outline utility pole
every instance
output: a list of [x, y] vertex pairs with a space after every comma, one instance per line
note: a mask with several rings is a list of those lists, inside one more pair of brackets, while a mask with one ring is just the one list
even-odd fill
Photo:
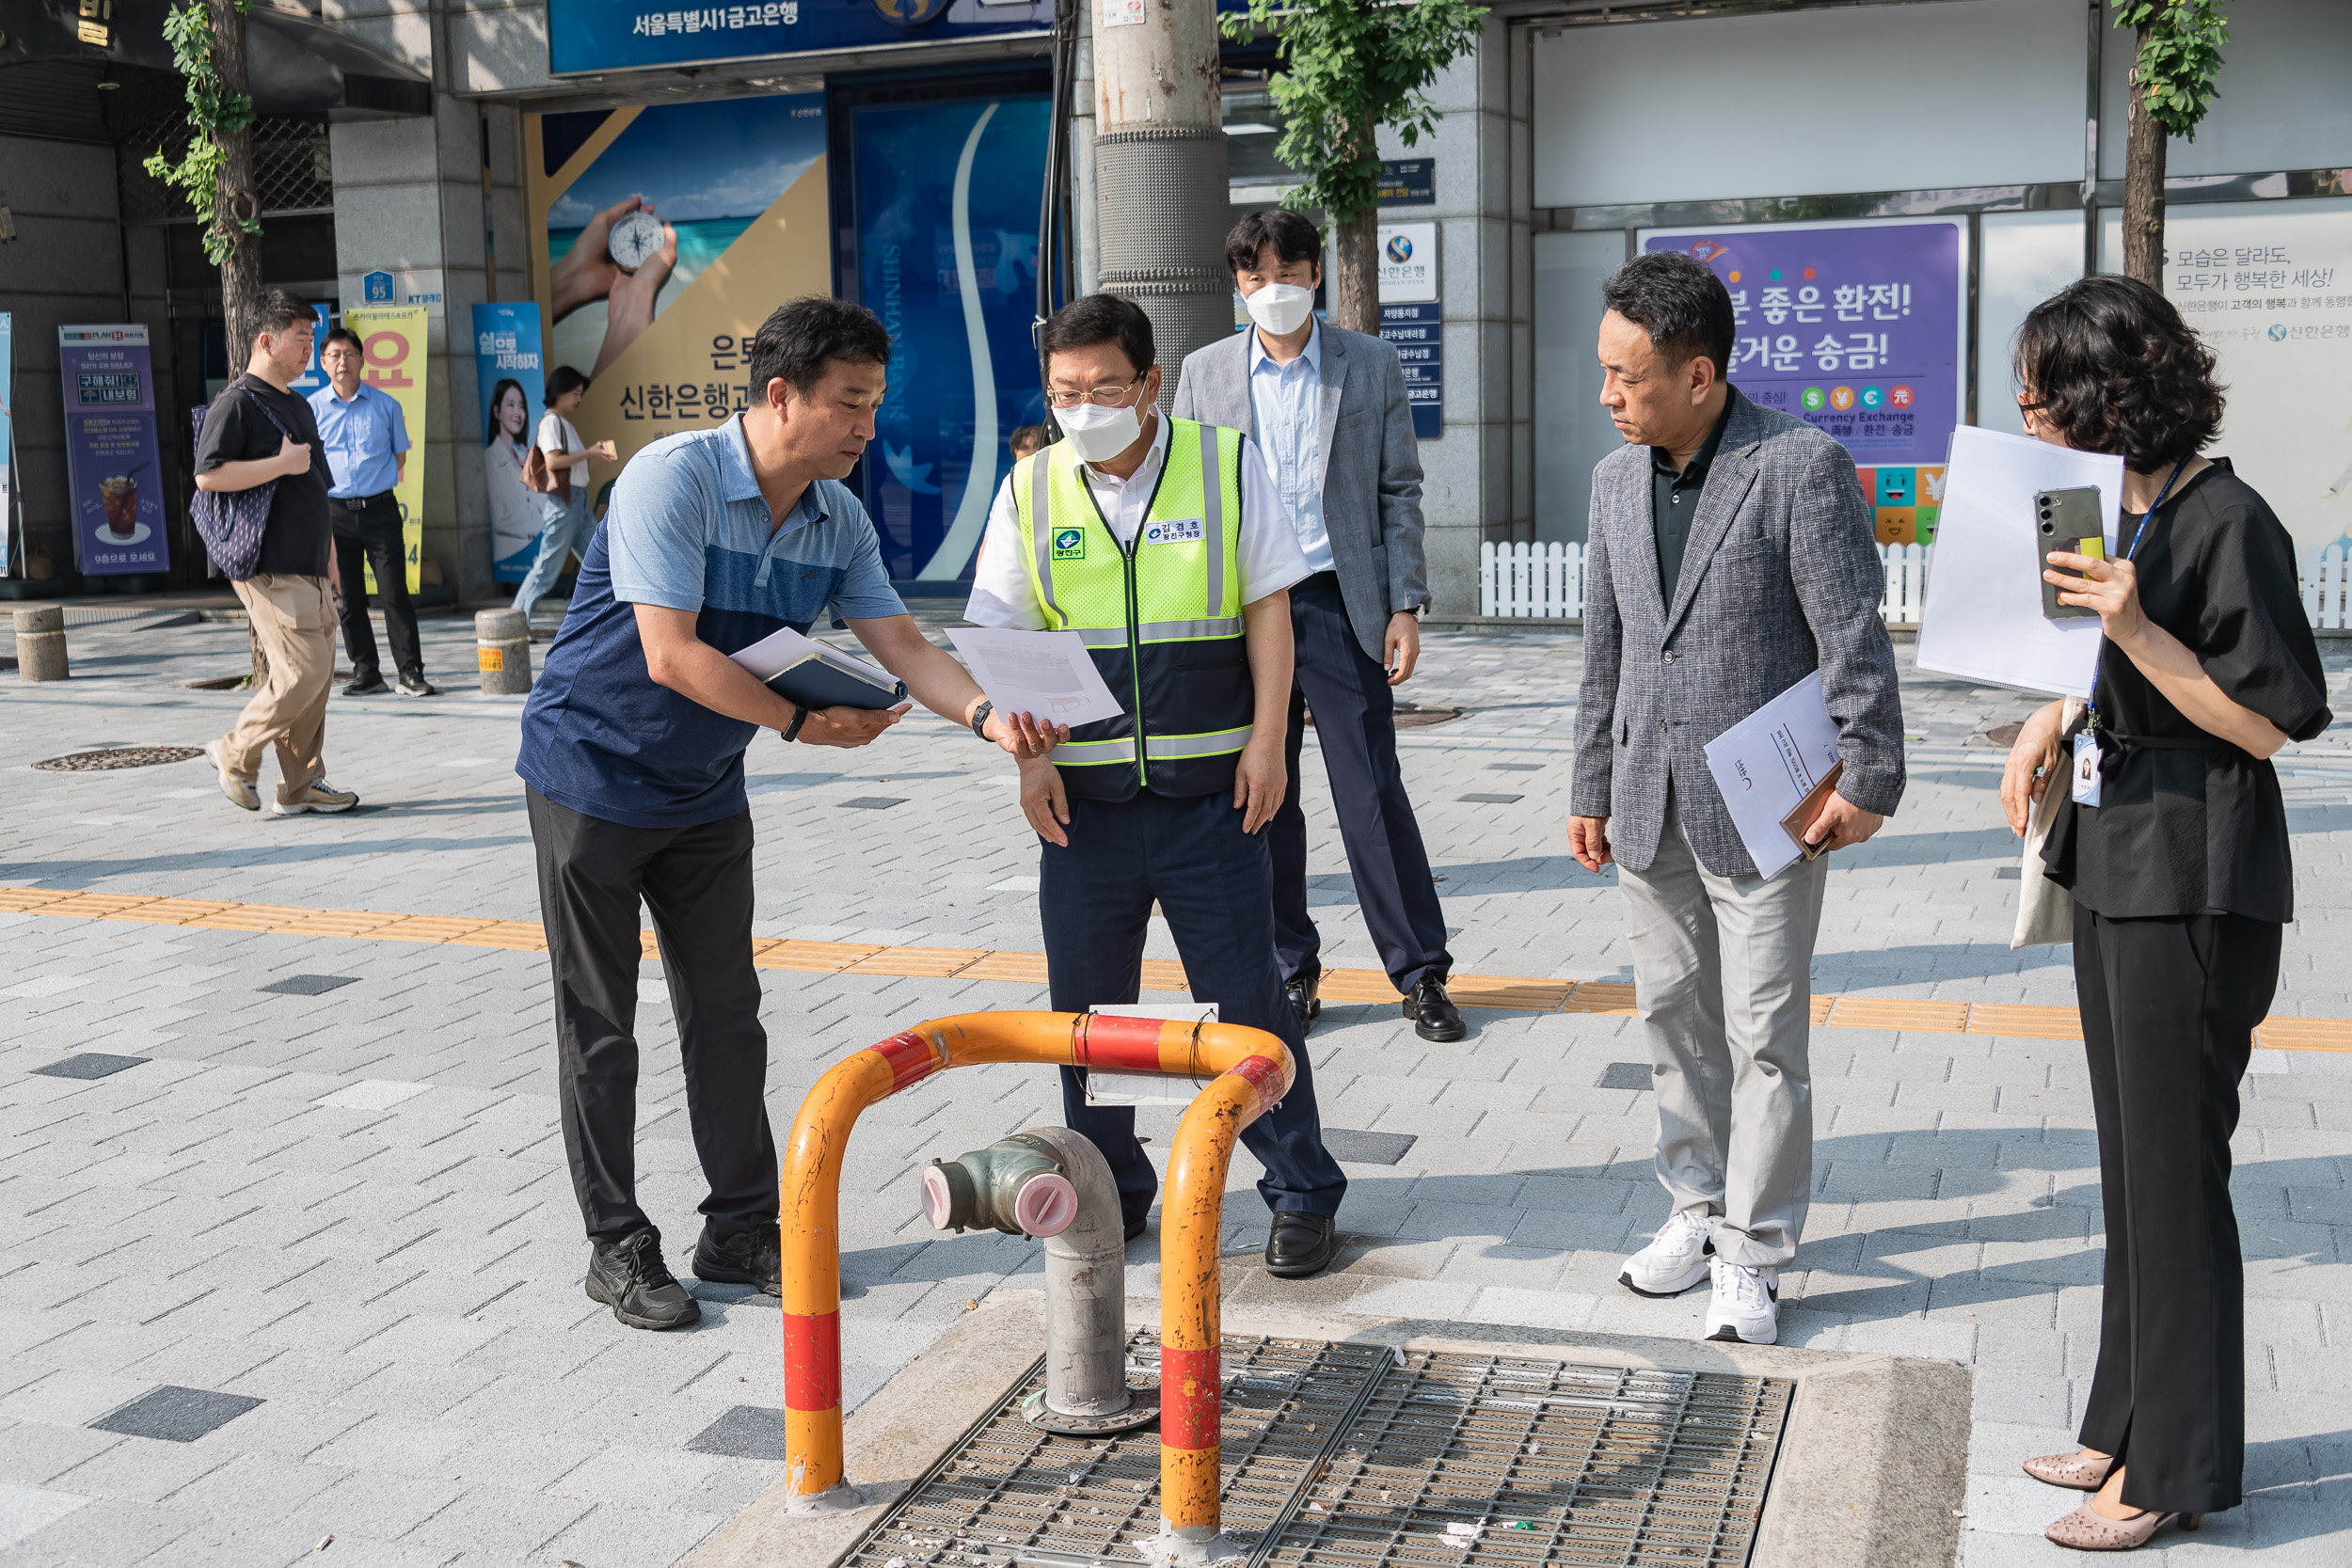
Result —
[[1152, 322], [1158, 361], [1164, 369], [1161, 406], [1170, 406], [1183, 356], [1232, 332], [1232, 282], [1222, 263], [1222, 239], [1230, 208], [1227, 153], [1221, 121], [1218, 39], [1214, 0], [1089, 0], [1096, 8], [1093, 29], [1095, 237], [1100, 258], [1099, 289], [1133, 299]]

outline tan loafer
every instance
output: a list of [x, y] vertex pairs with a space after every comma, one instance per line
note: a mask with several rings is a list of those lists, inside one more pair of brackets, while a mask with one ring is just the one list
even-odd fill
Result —
[[2057, 1487], [2094, 1492], [2104, 1485], [2113, 1467], [2114, 1460], [2109, 1456], [2093, 1461], [2085, 1458], [2078, 1452], [2034, 1457], [2023, 1462], [2022, 1468], [2033, 1479]]
[[2062, 1546], [2084, 1551], [2127, 1551], [2140, 1547], [2168, 1524], [2177, 1523], [2183, 1530], [2196, 1530], [2201, 1523], [2201, 1514], [2144, 1511], [2128, 1520], [2114, 1520], [2099, 1515], [2089, 1501], [2045, 1529], [2045, 1538]]

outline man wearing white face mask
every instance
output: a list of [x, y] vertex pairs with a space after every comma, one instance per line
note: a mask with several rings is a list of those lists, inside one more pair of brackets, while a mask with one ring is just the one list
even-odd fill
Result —
[[[1048, 391], [1065, 437], [1018, 464], [996, 499], [966, 616], [979, 626], [1077, 631], [1123, 711], [1119, 718], [1074, 728], [1047, 761], [1022, 769], [1022, 807], [1041, 840], [1040, 911], [1053, 1007], [1066, 1011], [1136, 1001], [1147, 927], [1156, 898], [1198, 1002], [1217, 1004], [1221, 1021], [1268, 1030], [1291, 1048], [1298, 1076], [1281, 1104], [1245, 1129], [1241, 1139], [1267, 1168], [1259, 1191], [1273, 1212], [1264, 1255], [1269, 1274], [1293, 1278], [1319, 1273], [1337, 1252], [1335, 1217], [1346, 1179], [1323, 1145], [1305, 1037], [1276, 972], [1270, 855], [1262, 830], [1283, 800], [1284, 721], [1291, 687], [1290, 589], [1309, 569], [1255, 445], [1234, 430], [1159, 416], [1152, 323], [1132, 301], [1099, 293], [1066, 305], [1043, 327]], [[1110, 1164], [1131, 1239], [1144, 1229], [1158, 1178], [1135, 1135], [1133, 1109], [1089, 1106], [1079, 1073], [1063, 1069], [1066, 1125], [1095, 1142]]]
[[1311, 573], [1291, 592], [1296, 673], [1290, 702], [1286, 801], [1268, 831], [1273, 859], [1278, 963], [1303, 1027], [1319, 1013], [1320, 936], [1308, 910], [1306, 826], [1298, 768], [1305, 717], [1311, 711], [1363, 921], [1421, 1037], [1439, 1043], [1462, 1038], [1466, 1025], [1445, 989], [1450, 967], [1443, 913], [1396, 753], [1391, 689], [1410, 677], [1419, 654], [1418, 613], [1429, 604], [1422, 551], [1422, 473], [1401, 364], [1391, 344], [1314, 320], [1322, 238], [1296, 212], [1277, 210], [1248, 214], [1229, 234], [1225, 254], [1254, 326], [1186, 357], [1173, 412], [1246, 432], [1263, 447]]

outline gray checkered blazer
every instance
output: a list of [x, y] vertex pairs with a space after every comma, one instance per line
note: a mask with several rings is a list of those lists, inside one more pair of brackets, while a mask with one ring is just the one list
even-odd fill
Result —
[[1871, 521], [1848, 451], [1806, 422], [1756, 405], [1733, 389], [1731, 415], [1699, 502], [1673, 604], [1662, 602], [1654, 530], [1650, 448], [1631, 443], [1596, 466], [1591, 501], [1584, 607], [1582, 689], [1576, 722], [1571, 813], [1608, 818], [1615, 858], [1638, 871], [1656, 857], [1670, 785], [1699, 863], [1720, 875], [1753, 875], [1756, 870], [1706, 766], [1704, 745], [1819, 667], [1830, 711], [1841, 728], [1841, 796], [1865, 810], [1891, 816], [1906, 785], [1898, 681], [1891, 643], [1878, 612], [1884, 584]]

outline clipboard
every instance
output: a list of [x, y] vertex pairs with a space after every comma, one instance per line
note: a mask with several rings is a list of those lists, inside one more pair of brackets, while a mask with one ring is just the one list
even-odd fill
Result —
[[1840, 759], [1829, 770], [1781, 821], [1781, 826], [1794, 844], [1801, 858], [1808, 862], [1826, 852], [1829, 847], [1827, 843], [1808, 844], [1802, 835], [1819, 814], [1842, 776], [1843, 763]]

